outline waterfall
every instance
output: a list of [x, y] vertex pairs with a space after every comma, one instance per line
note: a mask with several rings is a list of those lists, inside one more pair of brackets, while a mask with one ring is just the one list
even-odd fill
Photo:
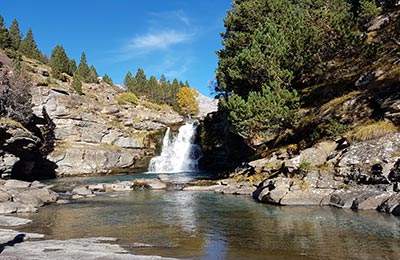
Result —
[[168, 128], [163, 139], [162, 150], [161, 155], [151, 159], [149, 166], [149, 172], [165, 173], [198, 171], [198, 161], [202, 155], [200, 146], [193, 143], [196, 133], [196, 129], [198, 124], [196, 120], [192, 122], [188, 122], [179, 128], [178, 134], [174, 136], [171, 132], [170, 128]]

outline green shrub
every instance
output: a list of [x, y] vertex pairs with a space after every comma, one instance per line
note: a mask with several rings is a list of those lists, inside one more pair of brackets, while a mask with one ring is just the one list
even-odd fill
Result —
[[137, 96], [133, 93], [129, 92], [123, 92], [125, 93], [121, 93], [116, 99], [119, 105], [123, 105], [128, 104], [138, 105], [139, 101]]

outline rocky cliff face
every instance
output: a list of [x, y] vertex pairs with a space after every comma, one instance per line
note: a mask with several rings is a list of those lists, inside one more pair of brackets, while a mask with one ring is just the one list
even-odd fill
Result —
[[[30, 140], [26, 147], [43, 148], [43, 142], [46, 141], [46, 159], [53, 164], [54, 176], [69, 176], [74, 175], [101, 174], [136, 171], [146, 167], [149, 160], [157, 151], [160, 139], [167, 126], [179, 124], [184, 120], [178, 113], [168, 109], [160, 111], [141, 105], [119, 102], [119, 96], [124, 91], [121, 87], [98, 84], [83, 84], [84, 95], [79, 95], [74, 92], [70, 82], [63, 82], [52, 78], [48, 67], [31, 60], [25, 60], [24, 64], [27, 68], [35, 86], [31, 88], [33, 109], [37, 133], [33, 133], [23, 128], [12, 127], [3, 120], [0, 126], [0, 130], [5, 137], [10, 136], [9, 140], [4, 140], [8, 147], [17, 142], [20, 135], [13, 132], [24, 132], [24, 140]], [[3, 174], [12, 171], [14, 164], [20, 160], [18, 153], [8, 152], [3, 149], [0, 157]], [[25, 148], [18, 143], [17, 147], [21, 149]]]
[[61, 85], [56, 88], [39, 86], [32, 90], [34, 108], [34, 112], [39, 118], [44, 108], [54, 125], [55, 148], [53, 152], [47, 158], [57, 164], [56, 175], [61, 176], [100, 173], [110, 173], [136, 170], [147, 166], [148, 159], [155, 155], [158, 142], [158, 137], [168, 125], [181, 123], [183, 119], [176, 113], [172, 111], [155, 111], [143, 106], [121, 105], [117, 103], [116, 98], [123, 90], [116, 87], [91, 84], [86, 86], [85, 95], [81, 96], [71, 93], [67, 85]]

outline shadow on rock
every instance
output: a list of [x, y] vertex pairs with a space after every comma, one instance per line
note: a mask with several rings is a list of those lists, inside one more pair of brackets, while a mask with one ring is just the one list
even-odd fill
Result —
[[14, 239], [2, 244], [0, 244], [0, 253], [2, 253], [7, 246], [11, 246], [11, 247], [15, 245], [16, 244], [24, 242], [26, 235], [24, 234], [19, 234], [15, 236]]

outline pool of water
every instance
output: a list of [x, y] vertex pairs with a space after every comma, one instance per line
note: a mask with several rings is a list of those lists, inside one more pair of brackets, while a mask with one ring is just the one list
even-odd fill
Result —
[[[44, 233], [48, 239], [64, 239], [85, 237], [106, 236], [119, 238], [118, 243], [134, 254], [142, 254], [194, 259], [375, 259], [400, 259], [400, 218], [372, 211], [357, 212], [327, 207], [280, 207], [261, 204], [246, 196], [225, 195], [206, 192], [138, 190], [124, 193], [111, 193], [95, 197], [75, 201], [65, 205], [51, 205], [40, 209], [38, 213], [25, 215], [34, 222], [20, 230], [26, 232]], [[116, 176], [89, 180], [96, 182], [104, 181], [104, 178], [121, 178]], [[141, 177], [137, 175], [122, 178], [132, 178]]]

